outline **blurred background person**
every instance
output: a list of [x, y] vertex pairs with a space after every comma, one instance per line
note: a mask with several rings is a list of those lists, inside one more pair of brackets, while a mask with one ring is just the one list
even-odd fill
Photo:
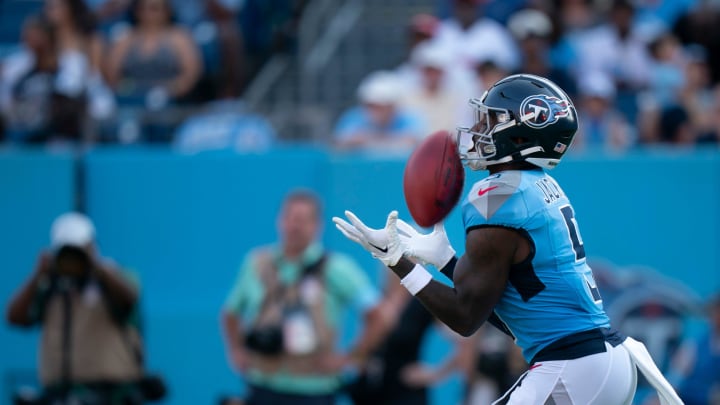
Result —
[[109, 81], [122, 101], [128, 102], [133, 100], [145, 104], [147, 96], [158, 96], [168, 101], [179, 99], [191, 91], [202, 69], [197, 48], [185, 29], [173, 24], [171, 4], [166, 0], [135, 0], [130, 10], [133, 27], [129, 32], [112, 45], [106, 67]]
[[720, 293], [708, 299], [706, 324], [703, 332], [685, 342], [675, 354], [672, 364], [672, 372], [676, 374], [679, 395], [687, 405], [720, 405]]
[[651, 58], [649, 73], [649, 80], [647, 92], [650, 93], [645, 97], [650, 97], [662, 108], [677, 104], [679, 99], [679, 94], [681, 90], [685, 85], [686, 76], [685, 78], [687, 60], [682, 47], [676, 37], [669, 33], [662, 33], [648, 43], [649, 54]]
[[203, 105], [204, 107], [181, 123], [173, 137], [173, 146], [176, 150], [186, 153], [193, 153], [205, 151], [217, 151], [221, 150], [243, 152], [261, 152], [266, 151], [273, 147], [278, 142], [278, 136], [266, 118], [260, 115], [251, 113], [239, 102], [231, 100], [220, 100]]
[[220, 99], [237, 99], [245, 88], [248, 70], [247, 61], [245, 55], [245, 47], [238, 16], [243, 0], [204, 0], [204, 20], [193, 29], [193, 37], [200, 49], [203, 60], [203, 73], [197, 86], [197, 99], [206, 101]]
[[[317, 239], [321, 229], [322, 211], [320, 199], [311, 191], [297, 190], [286, 195], [277, 220], [279, 239], [277, 244], [253, 249], [245, 258], [222, 311], [223, 331], [228, 360], [248, 383], [247, 405], [322, 405], [334, 405], [340, 386], [340, 374], [343, 369], [360, 363], [379, 342], [381, 329], [378, 293], [360, 268], [348, 256], [325, 250]], [[354, 346], [343, 353], [338, 352], [338, 334], [342, 312], [352, 307], [356, 308], [364, 317], [363, 329]]]
[[578, 58], [577, 80], [580, 81], [587, 72], [601, 71], [608, 75], [614, 81], [616, 90], [616, 102], [620, 111], [626, 116], [627, 120], [631, 122], [635, 121], [638, 108], [636, 97], [638, 91], [647, 88], [650, 75], [650, 59], [647, 48], [648, 39], [639, 32], [634, 24], [635, 7], [630, 0], [613, 0], [606, 21], [596, 27], [592, 27], [577, 33], [572, 41]]
[[0, 110], [4, 118], [8, 141], [15, 143], [36, 143], [59, 140], [64, 141], [70, 140], [77, 141], [80, 137], [85, 109], [85, 80], [90, 71], [87, 61], [80, 53], [60, 53], [57, 42], [58, 38], [52, 25], [43, 14], [29, 16], [24, 23], [22, 36], [23, 46], [20, 50], [10, 55], [0, 66]]
[[720, 100], [716, 99], [717, 86], [713, 89], [711, 81], [710, 69], [707, 60], [708, 56], [706, 49], [697, 44], [686, 46], [685, 50], [687, 61], [684, 72], [684, 85], [679, 91], [679, 102], [688, 112], [693, 126], [699, 134], [699, 143], [717, 143], [720, 137], [719, 128], [715, 125], [717, 114], [716, 110], [720, 107]]
[[493, 60], [506, 70], [513, 71], [518, 65], [519, 59], [516, 43], [506, 28], [497, 21], [484, 15], [485, 2], [480, 0], [451, 0], [452, 12], [451, 17], [441, 21], [434, 38], [438, 43], [440, 47], [450, 52], [454, 63], [468, 67], [472, 65], [474, 60], [480, 57]]
[[620, 151], [627, 150], [635, 144], [637, 136], [632, 127], [625, 117], [616, 107], [616, 94], [615, 83], [607, 74], [601, 71], [589, 72], [581, 78], [579, 85], [579, 95], [576, 103], [580, 124], [578, 131], [573, 143], [577, 150], [598, 148], [613, 151]]
[[43, 390], [39, 399], [42, 404], [70, 404], [117, 405], [140, 404], [145, 400], [138, 384], [142, 376], [142, 343], [137, 323], [139, 291], [137, 282], [109, 259], [101, 257], [95, 244], [95, 228], [89, 218], [82, 214], [71, 212], [59, 216], [52, 224], [50, 249], [40, 253], [35, 270], [8, 303], [7, 319], [11, 324], [22, 327], [41, 326], [41, 336], [39, 354], [39, 375]]
[[699, 44], [708, 52], [707, 57], [707, 62], [710, 69], [711, 81], [714, 85], [720, 82], [720, 56], [715, 50], [720, 49], [720, 6], [715, 0], [697, 0], [691, 7], [676, 20], [672, 28], [673, 33], [684, 45]]
[[[460, 373], [465, 381], [468, 377], [472, 366], [475, 347], [475, 338], [462, 338], [437, 322], [429, 312], [402, 287], [397, 277], [387, 277], [384, 295], [379, 307], [382, 322], [383, 338], [377, 348], [361, 366], [359, 375], [345, 387], [354, 405], [426, 405], [430, 403], [430, 388], [441, 383], [454, 373]], [[436, 324], [442, 332], [448, 332], [447, 337], [454, 347], [449, 356], [439, 364], [429, 365], [421, 362], [421, 348], [429, 333]]]
[[[178, 111], [168, 108], [183, 101], [193, 89], [203, 69], [200, 55], [196, 45], [185, 28], [174, 24], [173, 13], [169, 0], [135, 0], [130, 7], [130, 20], [133, 27], [112, 45], [107, 61], [106, 70], [109, 83], [116, 93], [118, 100], [127, 111], [135, 109], [140, 129], [134, 136], [136, 138], [142, 135], [147, 141], [168, 142], [174, 128], [184, 117]], [[148, 124], [155, 124], [151, 128]]]
[[557, 66], [551, 59], [551, 37], [553, 33], [553, 26], [550, 17], [542, 11], [535, 9], [524, 9], [511, 15], [508, 21], [508, 28], [519, 45], [520, 55], [520, 64], [514, 73], [526, 73], [533, 74], [548, 78], [559, 85], [573, 100], [577, 94], [577, 87], [574, 79], [570, 74], [567, 66]]
[[43, 11], [54, 28], [60, 58], [83, 58], [88, 65], [88, 71], [84, 76], [84, 90], [87, 101], [87, 113], [93, 120], [104, 120], [109, 118], [116, 108], [114, 98], [101, 73], [103, 56], [105, 56], [106, 46], [103, 39], [97, 30], [96, 18], [84, 0], [45, 0]]
[[428, 128], [422, 117], [413, 112], [402, 109], [400, 105], [403, 90], [402, 83], [394, 73], [389, 71], [376, 71], [364, 78], [358, 87], [357, 94], [359, 105], [344, 112], [339, 118], [334, 130], [335, 145], [341, 149], [372, 149], [377, 151], [382, 150], [409, 150], [428, 134]]
[[59, 52], [78, 52], [88, 61], [94, 72], [99, 72], [101, 67], [104, 45], [101, 37], [96, 31], [95, 18], [91, 11], [83, 0], [45, 0], [44, 12], [48, 20], [53, 26], [55, 30]]
[[415, 47], [411, 57], [411, 62], [417, 73], [417, 81], [411, 80], [404, 83], [399, 103], [400, 108], [420, 115], [427, 124], [427, 134], [440, 130], [454, 131], [459, 119], [467, 105], [467, 98], [461, 95], [467, 94], [468, 86], [461, 87], [459, 83], [453, 83], [450, 71], [451, 67], [450, 54], [438, 45], [431, 42], [425, 42]]

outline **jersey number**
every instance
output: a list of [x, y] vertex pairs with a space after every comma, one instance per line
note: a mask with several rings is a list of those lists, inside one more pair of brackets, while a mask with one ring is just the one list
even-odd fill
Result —
[[578, 261], [586, 257], [583, 241], [579, 231], [578, 224], [577, 224], [572, 206], [568, 205], [565, 205], [559, 208], [562, 214], [569, 234], [569, 236], [572, 246], [575, 253], [576, 261]]

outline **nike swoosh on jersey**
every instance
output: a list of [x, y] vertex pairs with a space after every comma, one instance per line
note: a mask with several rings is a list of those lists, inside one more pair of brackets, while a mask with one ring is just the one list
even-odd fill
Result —
[[375, 248], [384, 253], [386, 253], [388, 252], [388, 248], [387, 246], [383, 248], [380, 247], [375, 245], [370, 242], [368, 242], [369, 245]]
[[482, 196], [488, 192], [494, 189], [498, 188], [498, 186], [491, 186], [484, 189], [479, 189], [477, 194], [479, 195], [477, 196]]

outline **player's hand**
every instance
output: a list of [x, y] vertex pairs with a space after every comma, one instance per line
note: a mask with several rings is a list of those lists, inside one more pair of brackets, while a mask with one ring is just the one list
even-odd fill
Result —
[[349, 239], [359, 244], [376, 258], [383, 262], [387, 266], [392, 266], [396, 264], [402, 256], [405, 251], [398, 235], [397, 223], [398, 219], [398, 211], [392, 211], [388, 216], [385, 227], [380, 229], [373, 229], [368, 227], [350, 211], [344, 211], [350, 223], [338, 217], [333, 217], [333, 221], [338, 229]]
[[456, 252], [450, 243], [445, 230], [443, 221], [435, 225], [432, 232], [428, 234], [423, 234], [402, 220], [398, 220], [397, 225], [400, 239], [405, 248], [405, 255], [410, 259], [425, 264], [430, 264], [439, 269], [443, 268], [455, 255]]

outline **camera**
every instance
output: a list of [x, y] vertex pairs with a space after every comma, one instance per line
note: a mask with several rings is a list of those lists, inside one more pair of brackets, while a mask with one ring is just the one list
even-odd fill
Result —
[[249, 349], [264, 355], [277, 355], [283, 352], [283, 331], [281, 325], [268, 325], [251, 329], [245, 338], [245, 346]]

